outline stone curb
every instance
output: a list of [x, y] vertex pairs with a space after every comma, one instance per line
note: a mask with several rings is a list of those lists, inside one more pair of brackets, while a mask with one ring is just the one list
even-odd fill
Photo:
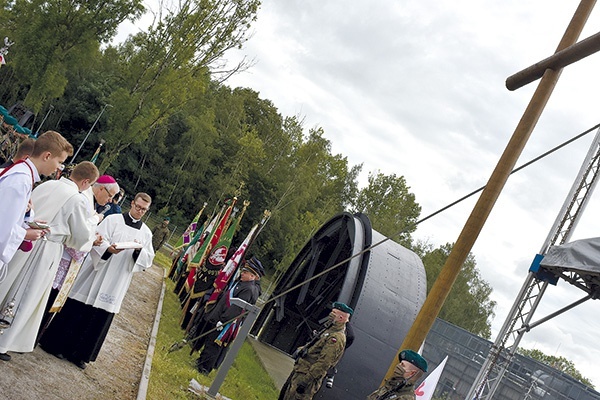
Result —
[[165, 280], [167, 276], [167, 270], [160, 266], [154, 265], [156, 267], [164, 270], [161, 294], [158, 302], [157, 309], [151, 334], [148, 346], [148, 349], [144, 365], [143, 371], [138, 390], [137, 400], [144, 400], [146, 399], [151, 370], [152, 361], [156, 343], [157, 334], [162, 313], [162, 309], [166, 286]]

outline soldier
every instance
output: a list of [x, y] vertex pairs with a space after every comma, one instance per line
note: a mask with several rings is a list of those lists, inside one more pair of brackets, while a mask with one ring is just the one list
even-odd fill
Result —
[[335, 302], [329, 317], [330, 326], [308, 343], [296, 351], [297, 357], [292, 373], [282, 388], [279, 398], [281, 400], [304, 399], [312, 399], [320, 387], [324, 378], [331, 367], [335, 366], [342, 356], [345, 348], [346, 340], [346, 324], [354, 311], [344, 303]]
[[398, 356], [399, 362], [396, 366], [392, 377], [386, 381], [384, 385], [369, 395], [366, 400], [382, 400], [386, 399], [403, 400], [415, 400], [415, 383], [427, 370], [427, 362], [421, 355], [411, 350], [402, 350]]
[[157, 252], [163, 245], [167, 240], [169, 236], [170, 232], [168, 226], [170, 221], [170, 217], [165, 217], [162, 222], [161, 225], [157, 225], [152, 231], [152, 243], [154, 251]]

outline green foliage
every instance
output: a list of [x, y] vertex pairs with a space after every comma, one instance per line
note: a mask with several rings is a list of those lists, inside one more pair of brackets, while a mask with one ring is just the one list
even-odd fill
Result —
[[115, 106], [115, 110], [111, 115], [106, 140], [110, 149], [100, 167], [101, 171], [106, 170], [117, 158], [122, 151], [131, 145], [141, 143], [149, 137], [151, 131], [164, 124], [184, 109], [191, 111], [191, 103], [202, 98], [208, 83], [208, 68], [220, 60], [226, 50], [239, 46], [246, 40], [246, 33], [250, 23], [255, 20], [259, 2], [255, 0], [234, 1], [228, 0], [216, 0], [210, 1], [186, 0], [179, 3], [176, 10], [163, 9], [157, 20], [146, 32], [140, 32], [118, 48], [120, 88], [114, 91], [109, 98], [109, 103]]
[[[488, 339], [491, 337], [491, 320], [494, 316], [494, 309], [497, 303], [489, 298], [493, 290], [490, 285], [482, 279], [477, 268], [474, 256], [470, 253], [462, 267], [458, 276], [439, 314], [439, 318], [454, 324], [470, 332]], [[422, 258], [427, 274], [427, 292], [429, 293], [448, 257], [453, 245], [447, 244], [437, 248], [425, 243], [417, 243], [413, 249]]]
[[411, 243], [410, 234], [415, 231], [416, 227], [415, 223], [421, 211], [421, 206], [416, 202], [414, 194], [410, 193], [409, 188], [403, 176], [388, 175], [378, 172], [369, 174], [367, 187], [360, 190], [354, 204], [354, 209], [358, 212], [365, 213], [370, 219], [374, 229], [386, 236], [391, 238], [408, 247]]
[[1, 11], [0, 20], [7, 36], [16, 43], [11, 47], [11, 62], [20, 84], [27, 88], [27, 94], [23, 104], [38, 112], [46, 101], [59, 97], [63, 94], [68, 81], [66, 72], [73, 66], [86, 61], [99, 47], [100, 43], [108, 40], [114, 35], [119, 24], [125, 20], [138, 17], [143, 9], [140, 0], [118, 0], [78, 1], [56, 0], [51, 1], [33, 0], [18, 0], [8, 3]]
[[[192, 378], [206, 386], [210, 386], [216, 374], [215, 370], [208, 376], [201, 375], [194, 369], [194, 362], [198, 354], [190, 355], [188, 346], [176, 351], [168, 352], [172, 344], [181, 340], [185, 334], [179, 327], [179, 320], [181, 313], [178, 298], [173, 291], [174, 283], [167, 279], [167, 285], [165, 293], [161, 318], [152, 365], [147, 396], [148, 399], [191, 399], [196, 397], [187, 391], [188, 384]], [[225, 396], [234, 399], [277, 399], [278, 392], [250, 344], [246, 342], [240, 351], [219, 392]], [[159, 253], [154, 262], [165, 268], [169, 268], [170, 260], [166, 255]]]
[[529, 349], [519, 348], [518, 353], [541, 362], [567, 374], [588, 386], [595, 389], [595, 387], [589, 379], [582, 376], [582, 375], [573, 362], [562, 356], [556, 356], [548, 355], [537, 349]]

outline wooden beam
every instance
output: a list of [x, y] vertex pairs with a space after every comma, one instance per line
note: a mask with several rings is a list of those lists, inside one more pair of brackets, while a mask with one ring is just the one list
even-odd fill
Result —
[[514, 74], [506, 79], [506, 85], [507, 89], [513, 91], [534, 81], [542, 77], [546, 69], [558, 70], [567, 66], [599, 51], [600, 49], [600, 32], [579, 42], [563, 50], [557, 52], [553, 55], [529, 67]]

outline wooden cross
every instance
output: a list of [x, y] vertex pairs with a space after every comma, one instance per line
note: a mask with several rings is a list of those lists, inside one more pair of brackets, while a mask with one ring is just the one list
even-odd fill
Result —
[[506, 84], [508, 89], [513, 90], [542, 77], [540, 82], [488, 182], [460, 234], [448, 258], [414, 322], [406, 336], [381, 385], [392, 376], [400, 351], [404, 349], [418, 350], [424, 341], [443, 305], [462, 266], [473, 246], [521, 153], [542, 113], [556, 85], [563, 67], [584, 58], [600, 49], [600, 33], [576, 44], [577, 40], [596, 2], [595, 0], [582, 0], [579, 5], [562, 38], [554, 55], [508, 78]]

